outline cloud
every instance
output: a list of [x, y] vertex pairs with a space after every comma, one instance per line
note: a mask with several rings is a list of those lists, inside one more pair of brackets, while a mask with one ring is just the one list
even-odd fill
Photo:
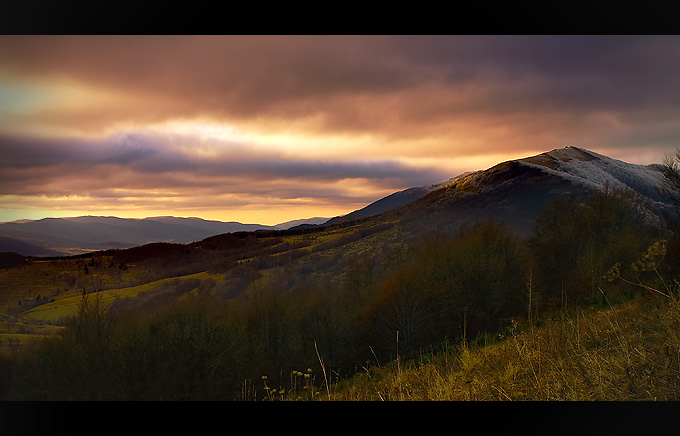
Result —
[[247, 148], [244, 144], [215, 140], [198, 148], [210, 147], [211, 154], [194, 153], [195, 136], [166, 134], [156, 135], [149, 132], [133, 132], [99, 140], [28, 138], [24, 137], [0, 136], [0, 148], [6, 157], [0, 163], [0, 195], [41, 196], [55, 198], [71, 196], [86, 197], [92, 201], [106, 201], [115, 205], [117, 197], [140, 207], [143, 203], [154, 204], [161, 202], [167, 208], [180, 199], [183, 207], [209, 207], [218, 203], [235, 205], [252, 204], [262, 200], [272, 204], [302, 199], [352, 206], [377, 200], [376, 193], [390, 194], [395, 185], [400, 187], [419, 186], [449, 176], [432, 167], [416, 168], [391, 159], [372, 160], [322, 161], [289, 158]]
[[[515, 112], [547, 113], [562, 111], [636, 110], [659, 104], [671, 105], [674, 97], [668, 90], [680, 84], [676, 72], [680, 66], [677, 37], [669, 36], [392, 36], [327, 36], [5, 36], [0, 47], [0, 61], [4, 70], [18, 77], [39, 79], [44, 71], [50, 71], [54, 80], [68, 80], [102, 90], [117, 98], [120, 106], [114, 109], [116, 117], [132, 122], [157, 121], [174, 117], [210, 116], [265, 127], [270, 119], [294, 123], [317, 119], [319, 131], [368, 131], [397, 136], [403, 127], [427, 132], [426, 119], [445, 120], [472, 114], [496, 118]], [[64, 122], [111, 123], [110, 112], [98, 111], [91, 107], [69, 113], [47, 111], [43, 116]], [[84, 111], [90, 119], [79, 117]]]
[[680, 38], [672, 35], [584, 35], [318, 36], [158, 36], [0, 35], [0, 96], [6, 97], [0, 104], [0, 195], [47, 196], [51, 198], [78, 195], [91, 200], [135, 199], [135, 207], [162, 199], [164, 207], [209, 207], [209, 199], [226, 205], [288, 204], [313, 201], [350, 207], [407, 187], [422, 185], [508, 160], [572, 144], [631, 161], [658, 160], [676, 147], [680, 132], [680, 100], [673, 90], [680, 89]]

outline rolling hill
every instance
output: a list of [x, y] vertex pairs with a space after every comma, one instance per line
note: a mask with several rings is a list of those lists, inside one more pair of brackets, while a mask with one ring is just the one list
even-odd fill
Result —
[[[518, 236], [527, 237], [533, 233], [536, 217], [558, 198], [572, 196], [585, 201], [593, 193], [605, 189], [625, 190], [640, 201], [636, 202], [645, 209], [651, 222], [660, 223], [664, 215], [672, 210], [659, 192], [665, 180], [660, 165], [636, 165], [619, 161], [577, 147], [558, 149], [530, 157], [500, 163], [486, 170], [471, 172], [418, 189], [405, 190], [377, 201], [343, 220], [328, 220], [325, 224], [305, 226], [296, 225], [284, 230], [262, 229], [258, 231], [221, 233], [191, 243], [155, 243], [112, 251], [115, 264], [148, 261], [150, 270], [190, 274], [216, 268], [221, 270], [234, 268], [241, 277], [269, 277], [267, 280], [280, 280], [293, 287], [305, 283], [310, 286], [329, 277], [331, 281], [342, 281], [346, 266], [360, 257], [380, 255], [423, 239], [423, 235], [442, 231], [440, 236], [453, 235], [462, 226], [491, 218]], [[282, 276], [277, 279], [268, 276], [272, 272], [282, 270]], [[299, 270], [305, 280], [296, 280], [294, 271]], [[384, 210], [384, 212], [366, 215], [371, 212]]]
[[205, 220], [198, 218], [185, 218], [166, 216], [135, 219], [95, 216], [81, 216], [69, 218], [46, 218], [38, 220], [23, 220], [4, 223], [0, 223], [0, 252], [15, 252], [27, 256], [53, 256], [78, 254], [89, 251], [132, 247], [155, 242], [188, 243], [219, 234], [246, 231], [284, 229], [307, 222], [318, 223], [326, 219], [299, 220], [274, 226]]

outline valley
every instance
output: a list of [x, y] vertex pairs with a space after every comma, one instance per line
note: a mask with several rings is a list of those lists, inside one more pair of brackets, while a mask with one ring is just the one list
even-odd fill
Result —
[[[359, 257], [372, 253], [376, 246], [383, 250], [398, 243], [395, 227], [384, 223], [356, 223], [333, 226], [329, 229], [319, 230], [244, 232], [235, 237], [231, 234], [219, 235], [189, 244], [160, 243], [126, 249], [107, 250], [74, 256], [44, 259], [30, 258], [25, 265], [0, 270], [0, 345], [0, 350], [51, 333], [58, 333], [65, 318], [76, 313], [84, 297], [101, 299], [104, 305], [118, 299], [133, 298], [153, 291], [170, 281], [188, 280], [197, 285], [187, 291], [198, 290], [203, 282], [210, 283], [213, 293], [221, 297], [238, 293], [249, 287], [268, 286], [275, 280], [279, 283], [290, 282], [293, 278], [302, 279], [310, 286], [332, 273], [339, 277], [350, 258]], [[298, 277], [290, 276], [293, 267]], [[285, 280], [279, 277], [284, 274], [289, 275]]]

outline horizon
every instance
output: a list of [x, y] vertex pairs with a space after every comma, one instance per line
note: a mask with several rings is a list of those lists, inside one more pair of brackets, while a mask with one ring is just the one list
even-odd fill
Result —
[[680, 86], [678, 49], [680, 36], [664, 35], [581, 36], [460, 35], [442, 36], [167, 36], [8, 35], [0, 38], [0, 222], [86, 216], [109, 216], [138, 219], [169, 216], [271, 226], [308, 217], [342, 216], [398, 191], [443, 180], [509, 160], [532, 156], [571, 144], [625, 162], [644, 165], [659, 163], [678, 148], [680, 100], [670, 91]]
[[[24, 221], [38, 221], [44, 219], [63, 219], [88, 217], [99, 218], [114, 218], [140, 220], [169, 217], [169, 218], [188, 219], [198, 219], [207, 221], [228, 222], [233, 222], [241, 224], [248, 224], [261, 225], [271, 227], [297, 221], [301, 221], [319, 219], [330, 219], [335, 217], [323, 217], [319, 216], [307, 217], [302, 217], [274, 223], [252, 222], [245, 222], [233, 220], [211, 219], [195, 216], [161, 215], [137, 216], [99, 215], [87, 214], [83, 215], [46, 216], [38, 218], [22, 218], [9, 221], [0, 221], [1, 224]], [[588, 149], [569, 144], [561, 148], [547, 150], [541, 153], [546, 153], [564, 148], [573, 147], [590, 152], [594, 151]], [[376, 199], [365, 205], [358, 208], [360, 209], [369, 205], [386, 197], [382, 197]], [[517, 160], [533, 156], [523, 156], [514, 158], [508, 160]], [[454, 178], [460, 175], [480, 170], [469, 170], [451, 178]], [[641, 165], [659, 164], [662, 162], [652, 162], [647, 164], [638, 164]], [[449, 179], [449, 178], [431, 183], [434, 184], [439, 183]], [[480, 169], [481, 171], [503, 162], [497, 162], [488, 168]], [[339, 217], [355, 211], [356, 209], [345, 214], [334, 216]]]
[[112, 215], [79, 215], [75, 216], [49, 216], [33, 219], [20, 219], [8, 221], [0, 221], [0, 224], [12, 223], [24, 221], [38, 221], [46, 219], [61, 219], [84, 218], [111, 218], [137, 220], [144, 220], [158, 218], [194, 219], [227, 223], [232, 222], [240, 224], [251, 224], [267, 226], [271, 227], [277, 225], [286, 224], [291, 222], [318, 219], [330, 219], [333, 217], [311, 217], [285, 221], [271, 225], [259, 223], [246, 223], [235, 221], [209, 220], [204, 218], [192, 216], [179, 216], [167, 215], [138, 217], [124, 217]]

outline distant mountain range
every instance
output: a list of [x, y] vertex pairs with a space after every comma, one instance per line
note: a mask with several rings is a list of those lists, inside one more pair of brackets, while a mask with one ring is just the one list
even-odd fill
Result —
[[605, 187], [629, 190], [636, 193], [651, 213], [660, 216], [669, 209], [660, 191], [664, 179], [661, 165], [636, 165], [617, 160], [578, 147], [565, 147], [530, 157], [503, 162], [485, 170], [468, 172], [446, 180], [420, 187], [415, 187], [393, 193], [347, 215], [331, 218], [314, 218], [290, 221], [273, 226], [204, 220], [199, 218], [156, 217], [141, 219], [87, 216], [71, 218], [47, 218], [39, 220], [23, 220], [0, 224], [0, 252], [14, 252], [27, 256], [50, 256], [113, 248], [125, 248], [155, 242], [187, 243], [204, 239], [217, 234], [259, 230], [279, 230], [340, 223], [381, 214], [388, 219], [398, 219], [405, 225], [416, 231], [439, 227], [451, 228], [476, 219], [493, 218], [504, 223], [520, 235], [527, 235], [532, 231], [535, 217], [559, 196], [572, 195], [582, 198]]
[[38, 220], [22, 220], [4, 223], [0, 223], [0, 252], [14, 252], [27, 256], [62, 256], [97, 250], [116, 248], [126, 248], [156, 242], [187, 243], [204, 239], [217, 234], [261, 230], [281, 230], [304, 224], [321, 224], [329, 218], [313, 218], [306, 220], [296, 220], [272, 226], [206, 220], [198, 218], [183, 218], [167, 216], [136, 219], [96, 216], [81, 216], [69, 218], [46, 218]]

